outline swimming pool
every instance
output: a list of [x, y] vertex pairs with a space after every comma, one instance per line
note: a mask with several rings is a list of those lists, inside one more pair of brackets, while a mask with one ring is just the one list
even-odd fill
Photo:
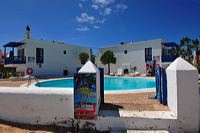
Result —
[[[105, 91], [109, 91], [124, 90], [137, 90], [150, 89], [155, 88], [156, 84], [155, 83], [155, 79], [153, 78], [135, 78], [117, 77], [105, 77], [104, 80], [104, 87]], [[73, 88], [73, 78], [69, 78], [71, 79], [54, 80], [42, 82], [36, 84], [37, 87], [46, 87], [63, 88]]]

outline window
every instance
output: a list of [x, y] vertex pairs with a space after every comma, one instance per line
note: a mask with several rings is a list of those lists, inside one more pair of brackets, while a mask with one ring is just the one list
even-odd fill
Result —
[[66, 50], [65, 49], [63, 53], [66, 54]]
[[127, 54], [127, 50], [124, 50], [124, 54]]
[[35, 61], [35, 57], [28, 57], [28, 62], [30, 63], [34, 63]]
[[42, 48], [36, 48], [36, 63], [44, 63], [44, 49]]

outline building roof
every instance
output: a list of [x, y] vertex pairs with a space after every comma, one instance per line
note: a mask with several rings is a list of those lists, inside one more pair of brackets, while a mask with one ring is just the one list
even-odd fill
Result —
[[121, 44], [106, 46], [99, 49], [113, 48], [127, 46], [129, 46], [132, 45], [130, 46], [135, 45], [146, 43], [153, 43], [157, 41], [162, 43], [164, 41], [161, 39], [155, 39], [151, 40], [147, 40], [143, 41], [131, 42]]
[[178, 46], [178, 44], [174, 42], [170, 42], [166, 43], [162, 43], [164, 46], [169, 47], [174, 47]]
[[10, 42], [8, 43], [3, 46], [4, 47], [16, 47], [26, 44], [23, 42]]
[[34, 39], [26, 39], [19, 41], [22, 42], [29, 44], [30, 43], [34, 43], [39, 44], [40, 43], [45, 44], [49, 44], [62, 45], [67, 46], [65, 45], [71, 46], [83, 48], [89, 48], [89, 47], [77, 45], [78, 44], [71, 44], [58, 41], [51, 41], [40, 39], [42, 40]]

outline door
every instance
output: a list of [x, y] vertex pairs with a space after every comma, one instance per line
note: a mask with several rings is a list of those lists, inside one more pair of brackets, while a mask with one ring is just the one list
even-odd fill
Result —
[[36, 48], [36, 63], [44, 63], [44, 52], [43, 48]]

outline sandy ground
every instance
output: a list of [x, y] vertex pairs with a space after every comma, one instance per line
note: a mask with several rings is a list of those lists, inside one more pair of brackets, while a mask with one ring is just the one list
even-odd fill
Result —
[[122, 94], [106, 94], [105, 97], [105, 103], [102, 107], [102, 109], [107, 109], [112, 110], [110, 109], [117, 110], [115, 109], [122, 110], [139, 111], [167, 111], [168, 109], [168, 107], [161, 104], [155, 99], [148, 99], [147, 95], [155, 95], [155, 92], [145, 92], [143, 93]]
[[1, 81], [0, 79], [0, 87], [19, 87], [23, 84], [27, 83], [29, 81], [23, 81], [25, 80], [21, 81], [12, 81], [6, 80], [8, 81]]

